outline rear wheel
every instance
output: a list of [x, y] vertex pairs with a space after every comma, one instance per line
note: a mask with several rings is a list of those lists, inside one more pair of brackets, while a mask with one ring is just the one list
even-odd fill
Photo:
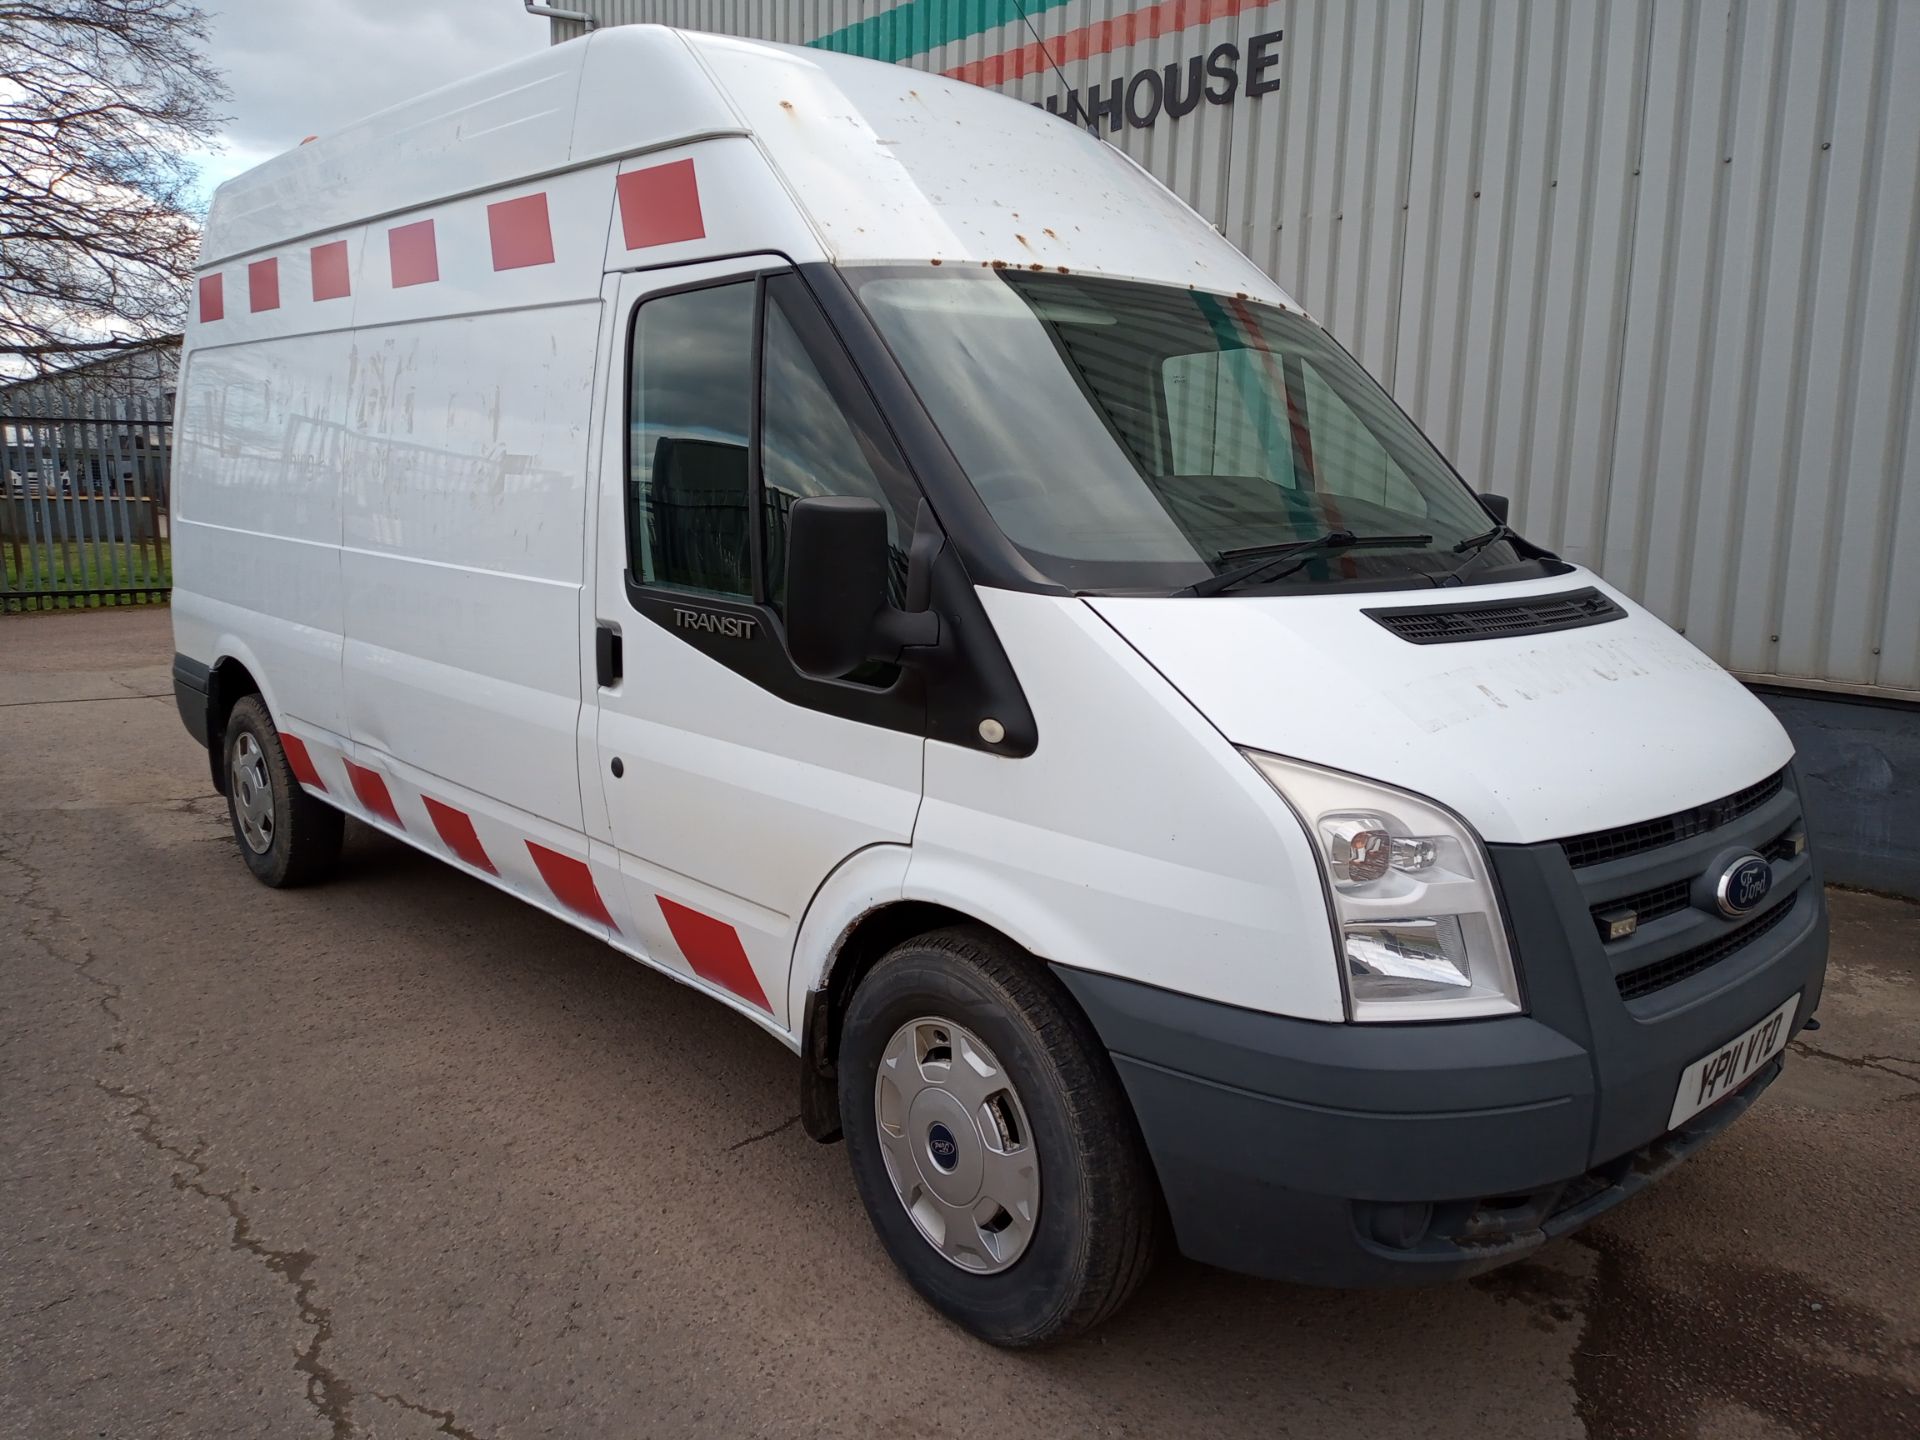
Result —
[[336, 861], [343, 841], [344, 815], [306, 793], [291, 774], [277, 731], [260, 697], [250, 694], [237, 702], [228, 716], [224, 739], [226, 788], [230, 817], [241, 855], [256, 878], [273, 887], [297, 886], [323, 879]]
[[955, 929], [920, 937], [897, 946], [862, 980], [845, 1017], [839, 1060], [841, 1112], [857, 1188], [882, 1241], [914, 1287], [941, 1312], [992, 1344], [1022, 1347], [1067, 1339], [1102, 1321], [1122, 1304], [1150, 1269], [1158, 1225], [1158, 1192], [1130, 1110], [1098, 1038], [1058, 983], [1009, 942], [984, 930]]

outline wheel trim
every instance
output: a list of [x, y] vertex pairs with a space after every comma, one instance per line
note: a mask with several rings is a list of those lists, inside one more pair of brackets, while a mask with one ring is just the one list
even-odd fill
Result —
[[229, 767], [229, 793], [233, 803], [235, 819], [243, 841], [256, 854], [265, 854], [272, 846], [276, 830], [273, 796], [263, 749], [252, 733], [241, 733], [234, 746]]
[[927, 1016], [902, 1024], [884, 1048], [875, 1081], [876, 1130], [889, 1179], [904, 1209], [923, 1238], [950, 1263], [968, 1272], [988, 1274], [1005, 1270], [1019, 1259], [1032, 1239], [1040, 1208], [1040, 1171], [1029, 1122], [1015, 1087], [995, 1056], [972, 1032], [944, 1018]]

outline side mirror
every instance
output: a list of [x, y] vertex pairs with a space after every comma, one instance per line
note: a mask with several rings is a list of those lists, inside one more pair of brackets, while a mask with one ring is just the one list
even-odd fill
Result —
[[1483, 507], [1497, 523], [1503, 526], [1509, 524], [1510, 502], [1507, 496], [1483, 492], [1477, 495]]
[[801, 672], [818, 679], [842, 678], [869, 660], [899, 662], [904, 648], [937, 645], [940, 632], [938, 616], [930, 610], [909, 613], [891, 605], [888, 589], [889, 551], [886, 514], [871, 498], [808, 497], [794, 503], [787, 517], [786, 629], [789, 654]]

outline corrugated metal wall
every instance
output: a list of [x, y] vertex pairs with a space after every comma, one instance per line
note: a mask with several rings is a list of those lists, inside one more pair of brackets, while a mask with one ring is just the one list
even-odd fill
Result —
[[[1036, 66], [997, 87], [1036, 103], [1177, 66], [1229, 42], [1239, 50], [1236, 100], [1105, 132], [1215, 222], [1363, 358], [1477, 486], [1512, 494], [1523, 531], [1624, 586], [1738, 673], [1913, 698], [1920, 685], [1920, 0], [1382, 0], [1065, 0], [822, 0], [576, 0], [611, 23], [648, 20], [848, 50], [931, 69]], [[1247, 94], [1251, 42], [1280, 30], [1265, 46], [1271, 93]]]

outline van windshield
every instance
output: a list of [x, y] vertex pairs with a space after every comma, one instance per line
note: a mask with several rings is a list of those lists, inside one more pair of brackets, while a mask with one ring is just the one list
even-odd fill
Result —
[[1248, 587], [1419, 584], [1466, 568], [1485, 575], [1521, 559], [1505, 539], [1462, 555], [1455, 546], [1488, 532], [1493, 523], [1471, 492], [1376, 382], [1311, 320], [1276, 306], [1174, 287], [1027, 271], [885, 270], [844, 272], [1003, 533], [1049, 578], [1076, 591], [1180, 590], [1279, 547], [1335, 535], [1359, 539], [1359, 546], [1324, 545]]

